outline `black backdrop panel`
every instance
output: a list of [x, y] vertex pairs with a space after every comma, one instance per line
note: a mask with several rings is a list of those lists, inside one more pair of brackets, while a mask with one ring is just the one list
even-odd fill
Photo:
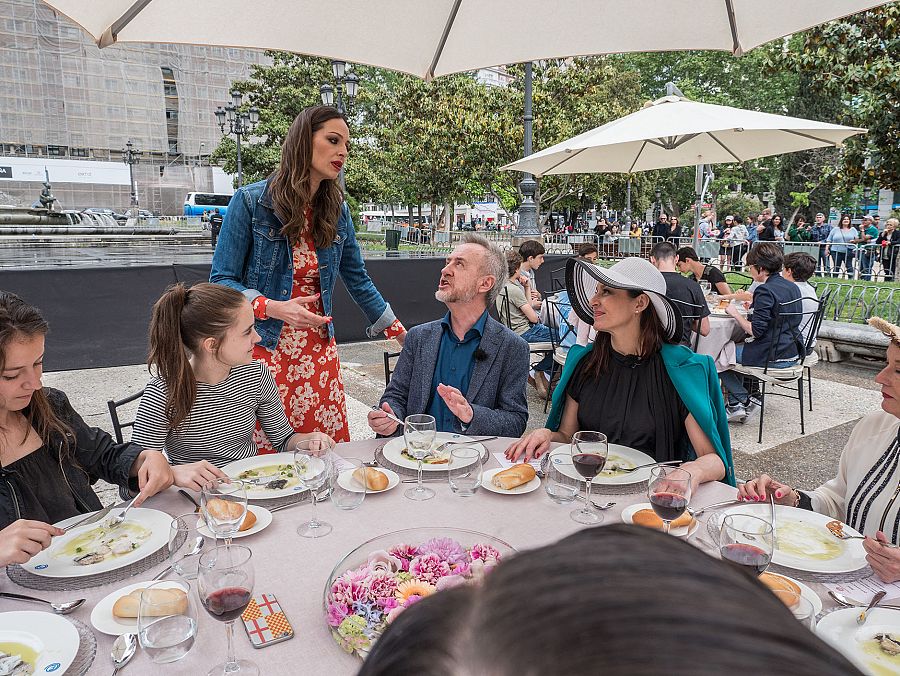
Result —
[[[167, 286], [177, 281], [191, 284], [208, 279], [209, 265], [167, 265], [163, 266], [146, 266], [33, 270], [0, 270], [0, 289], [13, 292], [39, 307], [50, 324], [44, 368], [51, 371], [143, 364], [147, 353], [147, 333], [152, 306]], [[444, 260], [439, 258], [416, 259], [366, 259], [366, 267], [377, 287], [406, 326], [410, 327], [441, 317], [446, 311], [445, 306], [433, 298]], [[335, 288], [333, 313], [337, 340], [343, 342], [366, 340], [367, 321], [340, 281]], [[549, 257], [537, 274], [539, 289], [550, 291], [552, 275], [561, 279], [560, 273], [555, 273], [563, 264], [564, 256]]]

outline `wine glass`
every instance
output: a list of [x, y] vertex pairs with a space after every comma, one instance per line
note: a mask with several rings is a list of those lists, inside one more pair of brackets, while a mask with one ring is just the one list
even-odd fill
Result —
[[223, 538], [226, 544], [230, 545], [233, 537], [237, 533], [245, 518], [247, 510], [247, 492], [244, 482], [236, 479], [214, 479], [201, 489], [201, 511], [208, 527], [216, 539]]
[[575, 522], [588, 525], [603, 523], [604, 517], [592, 508], [591, 497], [592, 481], [604, 468], [608, 453], [608, 442], [605, 434], [593, 431], [581, 431], [573, 434], [570, 451], [573, 464], [577, 472], [585, 478], [586, 486], [585, 503], [583, 509], [571, 511], [570, 515]]
[[410, 488], [403, 494], [411, 500], [422, 501], [435, 497], [435, 492], [431, 489], [423, 486], [422, 479], [422, 466], [424, 458], [431, 453], [436, 436], [436, 422], [433, 416], [422, 414], [406, 416], [404, 423], [404, 437], [408, 453], [418, 461], [417, 484], [415, 488]]
[[722, 560], [726, 561], [757, 576], [764, 572], [770, 563], [774, 551], [775, 543], [774, 529], [767, 519], [756, 516], [737, 514], [726, 515], [723, 520], [720, 532], [720, 552]]
[[670, 524], [684, 513], [690, 501], [692, 489], [691, 482], [691, 474], [687, 471], [680, 468], [658, 466], [651, 469], [650, 478], [648, 485], [648, 496], [654, 512], [664, 521], [664, 532], [669, 534]]
[[[190, 584], [185, 582], [177, 586], [170, 582], [156, 582], [147, 586], [141, 593], [140, 597], [137, 624], [138, 641], [152, 662], [159, 664], [171, 663], [181, 659], [188, 653], [194, 644], [198, 624], [196, 610], [190, 594]], [[179, 588], [187, 594], [180, 600], [173, 599], [167, 592]]]
[[198, 572], [199, 556], [204, 547], [205, 539], [198, 529], [204, 524], [203, 516], [195, 511], [174, 518], [170, 525], [168, 552], [169, 563], [176, 574], [185, 579], [196, 579]]
[[320, 447], [322, 442], [318, 440], [305, 440], [298, 444], [293, 456], [294, 463], [300, 485], [308, 490], [312, 507], [312, 514], [310, 520], [302, 523], [297, 529], [298, 534], [303, 537], [314, 538], [325, 536], [333, 530], [331, 524], [317, 519], [317, 506], [318, 490], [329, 482], [333, 471], [333, 461], [329, 455], [312, 455], [321, 452]]
[[711, 283], [707, 280], [699, 280], [699, 284], [704, 295], [705, 296], [709, 296], [711, 289]]
[[228, 544], [215, 547], [202, 555], [200, 559], [198, 582], [198, 594], [202, 604], [212, 618], [226, 623], [227, 654], [225, 663], [219, 664], [208, 672], [208, 676], [221, 676], [222, 674], [246, 676], [258, 676], [259, 670], [256, 664], [251, 661], [236, 659], [233, 642], [234, 622], [244, 611], [251, 599], [254, 585], [254, 570], [251, 550], [245, 546]]

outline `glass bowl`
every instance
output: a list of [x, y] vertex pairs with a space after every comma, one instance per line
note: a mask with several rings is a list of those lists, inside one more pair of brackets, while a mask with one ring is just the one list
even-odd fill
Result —
[[475, 583], [501, 560], [517, 552], [511, 545], [491, 535], [465, 529], [424, 527], [400, 530], [380, 535], [361, 544], [339, 561], [329, 576], [323, 592], [323, 613], [335, 640], [343, 650], [364, 659], [388, 625], [406, 608], [425, 596], [459, 584]]

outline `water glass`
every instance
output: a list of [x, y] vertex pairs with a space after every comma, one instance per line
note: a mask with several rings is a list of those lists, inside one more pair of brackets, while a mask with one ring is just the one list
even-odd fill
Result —
[[778, 595], [799, 622], [812, 631], [815, 631], [816, 621], [816, 617], [814, 608], [810, 600], [799, 594], [792, 592], [782, 592]]
[[361, 506], [368, 491], [365, 482], [360, 482], [354, 479], [354, 474], [359, 470], [364, 468], [363, 461], [358, 458], [340, 458], [334, 457], [335, 470], [332, 474], [331, 483], [331, 500], [335, 507], [342, 510], [353, 510]]
[[247, 491], [243, 481], [231, 479], [215, 479], [201, 490], [201, 512], [209, 528], [216, 538], [223, 538], [227, 544], [231, 544], [232, 537], [237, 533], [246, 516], [247, 506]]
[[160, 581], [149, 585], [141, 592], [137, 625], [139, 643], [152, 662], [159, 664], [171, 663], [180, 660], [191, 650], [196, 636], [198, 623], [195, 603], [192, 597], [189, 583], [183, 582], [178, 585], [187, 594], [182, 605], [175, 604], [168, 598], [159, 598], [157, 590], [169, 590], [173, 588], [173, 583]]
[[198, 531], [205, 523], [201, 514], [192, 512], [175, 517], [170, 524], [168, 552], [168, 560], [174, 572], [184, 579], [196, 579], [198, 572], [199, 559], [205, 545], [205, 537]]
[[319, 489], [330, 484], [334, 468], [331, 454], [317, 456], [310, 453], [319, 452], [303, 446], [306, 442], [302, 442], [293, 455], [294, 464], [298, 477], [301, 486], [308, 490], [312, 509], [312, 514], [309, 520], [300, 524], [297, 531], [301, 537], [314, 538], [325, 536], [333, 530], [331, 524], [319, 520], [317, 514], [317, 506]]
[[463, 497], [472, 496], [481, 487], [483, 470], [481, 450], [477, 447], [465, 445], [453, 445], [448, 466], [449, 484], [452, 492]]
[[559, 504], [567, 504], [573, 502], [579, 493], [581, 488], [579, 480], [560, 471], [560, 465], [565, 464], [572, 466], [569, 452], [551, 452], [543, 481], [546, 494], [553, 501]]

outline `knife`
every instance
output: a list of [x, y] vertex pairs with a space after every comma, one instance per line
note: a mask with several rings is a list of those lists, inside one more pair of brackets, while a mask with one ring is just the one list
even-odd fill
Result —
[[62, 529], [66, 532], [80, 526], [93, 524], [101, 520], [107, 516], [110, 511], [118, 507], [124, 506], [127, 503], [122, 502], [117, 505], [111, 505], [98, 511], [88, 515], [84, 518]]
[[179, 493], [195, 505], [196, 509], [195, 511], [199, 512], [201, 508], [200, 505], [193, 496], [183, 489], [179, 489]]

